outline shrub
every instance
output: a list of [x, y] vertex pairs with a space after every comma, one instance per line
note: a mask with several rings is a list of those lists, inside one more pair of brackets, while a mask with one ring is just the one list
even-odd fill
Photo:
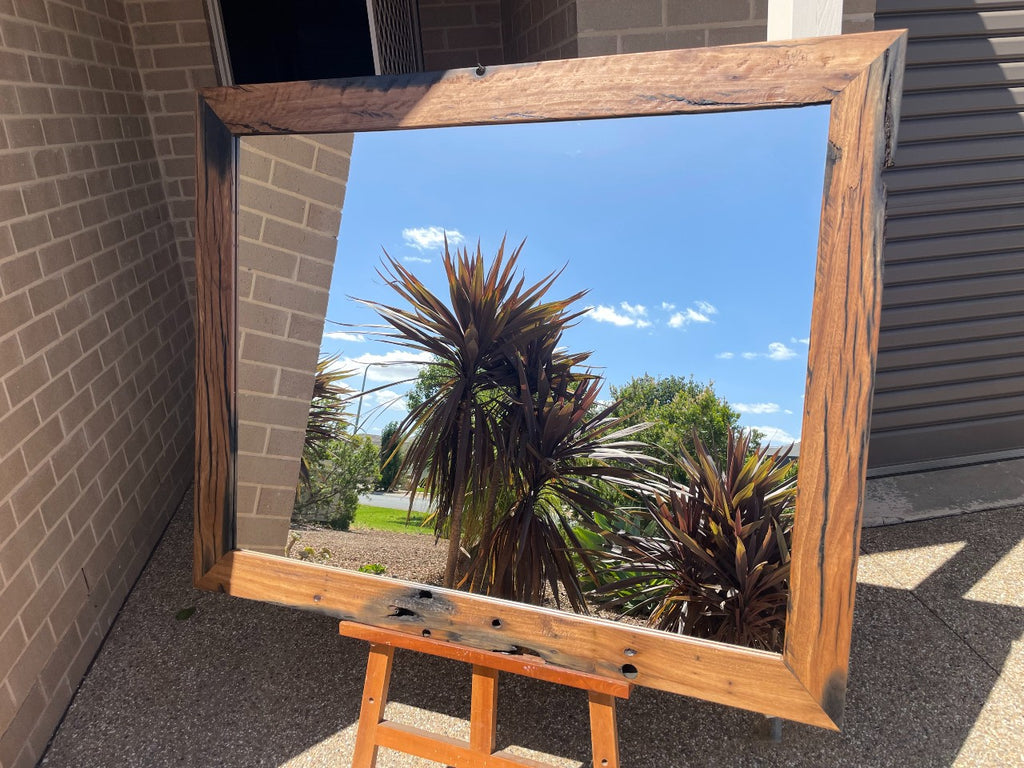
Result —
[[331, 441], [324, 446], [322, 454], [308, 465], [308, 481], [300, 487], [293, 513], [293, 520], [326, 523], [336, 530], [348, 530], [353, 519], [361, 495], [372, 489], [377, 481], [378, 451], [368, 436], [353, 436]]
[[617, 524], [601, 531], [605, 546], [595, 558], [600, 563], [597, 575], [601, 585], [590, 593], [593, 598], [626, 613], [648, 616], [649, 625], [659, 629], [766, 650], [782, 650], [789, 587], [790, 539], [797, 484], [787, 460], [790, 448], [770, 453], [767, 448], [751, 450], [750, 435], [729, 431], [726, 468], [722, 472], [701, 440], [696, 437], [694, 455], [683, 449], [676, 462], [691, 481], [689, 487], [678, 484], [645, 495], [646, 511], [657, 530], [652, 533], [637, 530], [637, 522], [631, 519], [632, 530]]

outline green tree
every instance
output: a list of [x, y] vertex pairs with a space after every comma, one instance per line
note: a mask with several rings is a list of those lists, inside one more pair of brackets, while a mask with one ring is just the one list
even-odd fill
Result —
[[[648, 421], [651, 425], [639, 435], [643, 440], [660, 448], [668, 456], [678, 456], [680, 447], [692, 454], [696, 451], [694, 432], [719, 466], [725, 466], [731, 430], [737, 428], [740, 414], [715, 392], [713, 382], [705, 383], [697, 381], [692, 375], [688, 378], [676, 376], [656, 377], [645, 374], [631, 380], [621, 388], [611, 387], [612, 396], [620, 402], [615, 413], [625, 418], [627, 425]], [[665, 466], [666, 472], [676, 480], [685, 481], [684, 471], [674, 461]], [[754, 431], [751, 443], [756, 449], [764, 435]]]
[[381, 442], [379, 452], [380, 478], [378, 486], [381, 490], [390, 490], [394, 485], [398, 477], [402, 461], [402, 454], [398, 444], [399, 422], [392, 421], [385, 426], [381, 434]]
[[378, 450], [369, 437], [364, 435], [334, 439], [321, 444], [318, 456], [309, 464], [308, 481], [300, 487], [293, 514], [299, 520], [325, 522], [338, 530], [347, 530], [355, 516], [360, 496], [373, 488], [378, 481], [379, 457]]
[[436, 355], [433, 361], [420, 367], [413, 388], [405, 395], [409, 411], [415, 410], [441, 390], [447, 378], [446, 370], [440, 359]]

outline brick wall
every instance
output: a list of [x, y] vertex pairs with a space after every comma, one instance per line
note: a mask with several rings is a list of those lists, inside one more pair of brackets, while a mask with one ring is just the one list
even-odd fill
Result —
[[281, 555], [286, 544], [316, 364], [321, 340], [352, 146], [352, 135], [259, 137], [242, 140], [240, 154], [238, 323], [239, 327], [238, 412], [239, 424], [237, 546]]
[[141, 77], [165, 196], [169, 207], [174, 236], [178, 244], [190, 305], [195, 312], [194, 221], [195, 199], [195, 88], [217, 85], [208, 30], [202, 0], [133, 0], [124, 4], [132, 32], [138, 71]]
[[505, 61], [509, 63], [564, 58], [574, 58], [578, 55], [577, 34], [577, 13], [576, 0], [506, 0], [502, 5], [502, 34]]
[[420, 0], [419, 7], [425, 71], [431, 71], [474, 66], [480, 64], [487, 66], [505, 63], [502, 41], [502, 0]]
[[[723, 45], [762, 41], [767, 38], [767, 22], [768, 0], [633, 0], [627, 3], [620, 0], [578, 0], [579, 56]], [[845, 0], [843, 26], [843, 32], [869, 31], [873, 28], [874, 0]]]
[[[193, 3], [136, 3], [15, 0], [0, 4], [0, 484], [0, 764], [9, 768], [33, 766], [170, 514], [190, 481], [193, 428], [193, 327], [182, 263], [185, 206], [168, 199], [169, 157], [187, 157], [190, 147], [171, 138], [192, 132], [191, 123], [169, 119], [192, 108], [163, 100], [166, 89], [148, 78], [149, 71], [184, 72], [183, 92], [200, 79], [202, 58], [147, 57], [145, 41], [155, 35], [156, 16]], [[176, 42], [161, 43], [169, 51], [185, 36], [196, 37], [200, 30], [175, 21]], [[182, 183], [178, 202], [191, 193]], [[183, 160], [178, 179], [188, 176]]]
[[843, 6], [843, 13], [842, 30], [843, 34], [871, 31], [875, 30], [874, 17], [876, 6], [876, 0], [845, 0]]
[[721, 45], [764, 40], [767, 34], [767, 0], [635, 0], [625, 3], [614, 0], [578, 0], [579, 55], [584, 56]]

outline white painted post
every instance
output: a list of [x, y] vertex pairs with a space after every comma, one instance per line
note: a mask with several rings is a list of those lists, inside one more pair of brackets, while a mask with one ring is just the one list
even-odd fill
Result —
[[769, 0], [767, 35], [768, 41], [841, 34], [842, 22], [842, 0]]

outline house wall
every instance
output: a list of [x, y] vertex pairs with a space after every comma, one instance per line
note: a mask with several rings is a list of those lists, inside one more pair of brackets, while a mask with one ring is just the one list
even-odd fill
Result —
[[768, 0], [635, 0], [626, 4], [615, 0], [578, 0], [579, 56], [585, 56], [722, 45], [766, 40]]
[[870, 459], [873, 468], [929, 462], [932, 467], [952, 464], [972, 455], [1022, 455], [1024, 448], [1024, 266], [1021, 257], [1024, 229], [1024, 107], [1019, 84], [1024, 65], [1024, 9], [991, 0], [952, 5], [936, 1], [878, 0], [876, 23], [879, 28], [910, 28], [899, 142], [893, 169], [886, 174], [888, 190], [885, 284]]
[[302, 449], [324, 323], [352, 145], [352, 135], [256, 137], [242, 139], [240, 152], [238, 288], [239, 361], [237, 375], [238, 449], [237, 474], [237, 546], [281, 555], [287, 542]]
[[577, 0], [506, 0], [502, 5], [502, 37], [505, 59], [507, 63], [563, 58], [574, 58], [578, 56], [577, 27]]
[[9, 767], [33, 766], [166, 522], [191, 480], [193, 425], [193, 325], [189, 299], [191, 202], [191, 89], [213, 83], [208, 54], [200, 43], [203, 13], [197, 2], [94, 3], [18, 2], [0, 4], [0, 502], [0, 764]]
[[420, 25], [423, 45], [424, 69], [430, 71], [475, 66], [481, 64], [487, 66], [505, 63], [502, 41], [502, 0], [419, 0]]

